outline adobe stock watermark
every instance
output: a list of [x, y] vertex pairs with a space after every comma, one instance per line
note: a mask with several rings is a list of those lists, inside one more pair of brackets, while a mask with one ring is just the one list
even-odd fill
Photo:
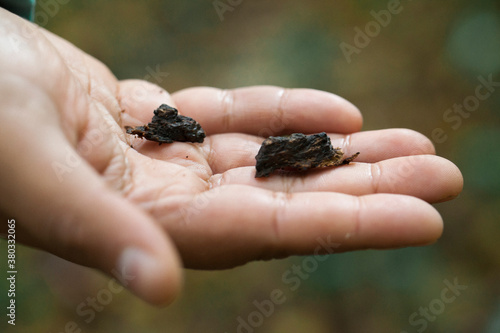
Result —
[[7, 222], [8, 231], [6, 236], [7, 240], [7, 256], [6, 254], [7, 262], [7, 268], [6, 272], [8, 284], [7, 295], [8, 302], [7, 311], [6, 315], [8, 324], [15, 326], [16, 324], [16, 283], [18, 276], [17, 277], [16, 254], [16, 219], [8, 219]]
[[[456, 103], [450, 108], [445, 111], [442, 118], [445, 123], [449, 124], [454, 131], [458, 130], [461, 126], [464, 119], [468, 119], [474, 111], [475, 112], [480, 106], [480, 104], [492, 96], [496, 89], [500, 87], [500, 82], [496, 81], [493, 81], [493, 74], [491, 74], [486, 78], [482, 76], [478, 76], [479, 83], [475, 88], [474, 93], [464, 98], [461, 104]], [[433, 130], [431, 134], [432, 140], [437, 143], [443, 143], [448, 140], [448, 136], [443, 128], [438, 127]]]
[[[443, 282], [445, 286], [441, 291], [439, 297], [430, 301], [427, 306], [422, 306], [416, 311], [409, 316], [409, 325], [415, 328], [416, 332], [420, 333], [424, 332], [428, 328], [429, 322], [433, 322], [437, 320], [438, 316], [445, 312], [446, 307], [457, 300], [457, 299], [468, 286], [459, 284], [457, 276], [455, 277], [452, 284], [447, 278]], [[402, 331], [399, 333], [410, 333], [407, 331]]]
[[39, 27], [43, 27], [47, 25], [49, 21], [59, 13], [61, 6], [68, 4], [72, 0], [39, 0], [37, 3], [37, 8], [34, 19], [36, 25], [31, 23], [23, 24], [21, 27], [21, 35], [7, 31], [3, 35], [7, 37], [11, 47], [10, 50], [16, 52], [26, 51], [28, 44], [27, 40], [39, 37]]
[[[334, 253], [336, 248], [341, 247], [339, 243], [332, 242], [330, 235], [325, 239], [321, 238], [317, 238], [318, 245], [314, 251], [314, 255], [303, 258], [300, 264], [294, 264], [285, 271], [282, 275], [281, 281], [284, 286], [272, 290], [269, 294], [268, 298], [261, 300], [254, 300], [252, 303], [254, 310], [246, 315], [236, 317], [237, 322], [236, 333], [253, 333], [264, 324], [265, 320], [272, 316], [275, 312], [278, 306], [283, 305], [287, 300], [286, 292], [294, 292], [298, 290], [304, 281], [308, 279], [318, 268], [320, 263], [329, 259], [329, 255]], [[322, 255], [319, 253], [326, 253], [327, 255]]]
[[348, 64], [352, 63], [352, 57], [354, 54], [359, 55], [363, 49], [369, 46], [373, 38], [375, 38], [381, 33], [382, 29], [387, 27], [391, 23], [393, 16], [399, 14], [404, 10], [400, 0], [389, 0], [385, 9], [378, 11], [373, 10], [369, 13], [374, 19], [365, 24], [364, 30], [357, 26], [354, 29], [355, 34], [353, 40], [353, 45], [342, 41], [339, 46]]
[[37, 9], [35, 13], [34, 21], [40, 26], [43, 27], [47, 25], [50, 19], [54, 18], [59, 12], [61, 5], [66, 5], [72, 0], [37, 0]]
[[243, 1], [244, 0], [216, 0], [212, 3], [213, 5], [215, 10], [221, 22], [224, 21], [224, 14], [229, 11], [229, 12], [233, 12], [237, 6], [241, 5]]
[[[106, 286], [98, 291], [94, 296], [90, 296], [77, 305], [75, 312], [84, 323], [88, 325], [94, 321], [97, 317], [98, 313], [100, 313], [110, 304], [111, 304], [115, 296], [123, 291], [125, 287], [129, 285], [131, 281], [135, 280], [135, 275], [132, 275], [126, 272], [124, 268], [120, 270], [114, 268], [111, 273], [116, 277], [109, 280]], [[72, 320], [65, 323], [63, 329], [58, 331], [58, 333], [81, 333], [86, 331], [82, 329], [83, 324]]]

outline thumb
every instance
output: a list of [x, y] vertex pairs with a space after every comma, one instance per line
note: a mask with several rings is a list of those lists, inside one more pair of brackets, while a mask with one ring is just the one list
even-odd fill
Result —
[[[172, 301], [180, 289], [181, 273], [178, 255], [166, 233], [144, 212], [110, 188], [92, 167], [78, 155], [59, 128], [56, 107], [42, 91], [17, 80], [4, 80], [0, 84], [0, 90], [3, 96], [2, 105], [0, 140], [4, 143], [0, 166], [0, 214], [16, 220], [17, 239], [26, 244], [48, 251], [65, 259], [102, 270], [106, 274], [113, 275], [125, 286], [144, 300], [156, 304], [164, 304]], [[57, 167], [65, 168], [64, 178], [57, 174]], [[17, 95], [30, 91], [29, 97]]]

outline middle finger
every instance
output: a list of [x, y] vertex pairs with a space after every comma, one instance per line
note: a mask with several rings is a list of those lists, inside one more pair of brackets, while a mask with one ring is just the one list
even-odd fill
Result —
[[[332, 146], [343, 150], [345, 156], [349, 156], [357, 152], [361, 152], [355, 162], [362, 162], [373, 163], [392, 158], [405, 156], [429, 154], [435, 154], [435, 150], [431, 141], [423, 135], [417, 132], [407, 129], [387, 129], [382, 130], [359, 132], [349, 135], [333, 134], [329, 134], [332, 142]], [[256, 162], [255, 157], [261, 145], [263, 139], [259, 137], [242, 134], [221, 134], [209, 136], [203, 146], [204, 151], [213, 174], [223, 173], [233, 168], [251, 166], [255, 166]]]

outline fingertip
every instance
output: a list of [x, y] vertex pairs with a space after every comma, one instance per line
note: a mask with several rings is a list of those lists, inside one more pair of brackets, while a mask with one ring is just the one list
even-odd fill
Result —
[[[56, 234], [65, 241], [56, 242], [51, 235], [46, 241], [56, 244], [53, 252], [62, 257], [78, 263], [97, 268], [106, 274], [114, 276], [125, 287], [142, 299], [152, 304], [159, 305], [165, 305], [173, 302], [181, 288], [182, 280], [180, 260], [177, 252], [166, 231], [161, 228], [150, 216], [118, 194], [107, 188], [95, 184], [91, 189], [80, 186], [80, 193], [86, 193], [85, 199], [75, 200], [70, 201], [75, 218], [72, 225], [73, 230], [63, 229]], [[87, 184], [92, 184], [92, 177], [87, 177]]]
[[182, 276], [177, 262], [168, 252], [160, 253], [149, 253], [142, 249], [131, 246], [125, 248], [119, 256], [117, 264], [117, 270], [113, 272], [121, 282], [135, 294], [144, 300], [154, 305], [164, 306], [173, 302], [180, 291], [182, 283]]
[[401, 196], [401, 201], [402, 209], [411, 213], [412, 214], [408, 214], [407, 221], [402, 221], [407, 225], [408, 229], [407, 236], [413, 240], [413, 242], [409, 242], [412, 246], [423, 245], [436, 242], [441, 236], [443, 231], [443, 219], [437, 209], [422, 199], [410, 196]]
[[403, 211], [410, 212], [406, 216], [406, 221], [400, 221], [406, 225], [407, 229], [406, 236], [413, 241], [409, 242], [410, 245], [422, 245], [435, 242], [442, 235], [443, 229], [443, 220], [437, 209], [427, 202], [419, 198], [411, 196], [398, 196], [400, 210]]
[[362, 216], [363, 212], [361, 213], [360, 220], [367, 221], [363, 223], [363, 238], [360, 243], [372, 244], [370, 245], [375, 248], [395, 248], [405, 246], [417, 246], [424, 245], [435, 242], [442, 234], [443, 230], [443, 220], [440, 214], [434, 207], [423, 200], [410, 196], [385, 194], [364, 195], [365, 207], [371, 206], [371, 209], [366, 211], [371, 216]]
[[357, 132], [361, 131], [363, 124], [363, 117], [361, 112], [358, 107], [346, 99], [342, 97], [337, 95], [332, 95], [334, 96], [344, 105], [344, 109], [347, 117], [346, 122], [350, 123], [351, 127], [351, 133]]
[[102, 244], [104, 251], [108, 250], [111, 254], [108, 258], [103, 258], [101, 265], [108, 273], [111, 267], [111, 274], [117, 277], [121, 283], [133, 293], [145, 301], [155, 305], [167, 305], [173, 302], [181, 290], [182, 282], [182, 275], [180, 258], [168, 234], [147, 214], [120, 198], [115, 198], [110, 199], [109, 206], [115, 206], [113, 220], [104, 232], [108, 233], [109, 245]]
[[[434, 243], [441, 237], [444, 229], [444, 222], [442, 217], [438, 210], [434, 207], [423, 200], [417, 198], [419, 201], [422, 208], [422, 215], [421, 219], [422, 223], [421, 238], [417, 245], [426, 245]], [[418, 225], [418, 219], [415, 223]]]
[[[393, 128], [387, 129], [361, 132], [352, 136], [351, 144], [358, 149], [363, 151], [362, 160], [368, 162], [376, 162], [397, 157], [427, 155], [435, 155], [435, 149], [433, 143], [424, 135], [414, 130], [402, 128]], [[373, 142], [377, 142], [375, 147]]]
[[451, 161], [445, 160], [447, 164], [447, 168], [446, 169], [449, 174], [444, 177], [450, 180], [446, 184], [446, 189], [442, 192], [446, 194], [441, 198], [435, 201], [438, 202], [444, 202], [452, 199], [457, 197], [463, 190], [464, 182], [463, 176], [459, 168], [453, 163]]
[[406, 147], [405, 148], [407, 151], [406, 155], [419, 155], [426, 154], [435, 155], [436, 151], [435, 147], [433, 143], [428, 137], [421, 133], [411, 129], [403, 128], [392, 129], [392, 134], [390, 134], [395, 136], [394, 145], [396, 145], [399, 143], [404, 142]]
[[414, 156], [399, 157], [387, 159], [376, 163], [375, 172], [369, 174], [377, 176], [370, 179], [376, 186], [377, 193], [387, 193], [402, 194], [420, 198], [430, 203], [434, 203], [446, 201], [454, 198], [462, 191], [463, 185], [463, 178], [460, 171], [453, 163], [446, 159], [435, 155], [412, 155]]
[[[301, 125], [308, 132], [317, 132], [319, 129], [326, 132], [339, 133], [345, 134], [357, 132], [361, 130], [363, 123], [363, 118], [361, 112], [353, 103], [342, 97], [329, 92], [305, 88], [292, 89], [293, 93], [288, 94], [286, 104], [292, 106], [294, 110], [300, 110], [303, 117], [307, 117], [296, 122]], [[306, 127], [311, 126], [310, 130]]]

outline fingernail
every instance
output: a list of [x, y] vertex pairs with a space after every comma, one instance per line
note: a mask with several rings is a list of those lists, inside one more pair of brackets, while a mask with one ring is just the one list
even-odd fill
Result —
[[168, 253], [162, 254], [156, 257], [148, 252], [136, 247], [127, 247], [122, 252], [117, 261], [117, 266], [112, 273], [122, 284], [132, 292], [144, 300], [152, 304], [159, 305], [164, 305], [171, 304], [180, 290], [182, 282], [182, 277], [179, 264], [176, 256]]
[[139, 296], [144, 297], [145, 290], [143, 290], [144, 283], [152, 276], [154, 276], [159, 265], [156, 259], [141, 249], [134, 247], [129, 247], [124, 249], [117, 262], [117, 270], [113, 271], [113, 273], [120, 282], [123, 285]]

